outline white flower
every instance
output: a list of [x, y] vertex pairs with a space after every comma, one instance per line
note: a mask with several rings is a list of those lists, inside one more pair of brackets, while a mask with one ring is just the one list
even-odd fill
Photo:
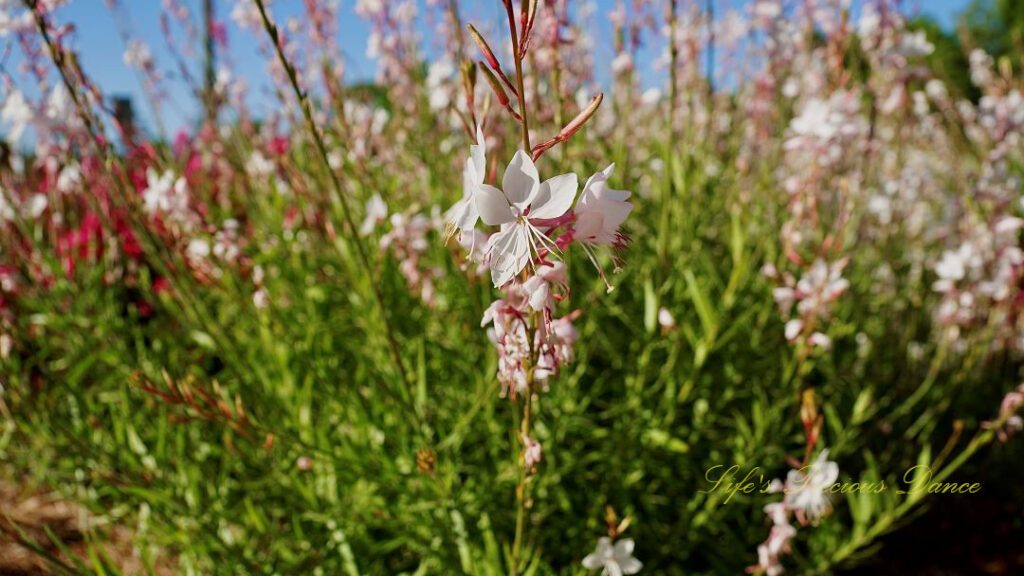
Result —
[[838, 131], [836, 124], [833, 120], [833, 111], [828, 102], [815, 98], [808, 100], [799, 116], [792, 119], [790, 126], [795, 135], [826, 141], [834, 137]]
[[382, 12], [384, 8], [384, 4], [382, 0], [357, 0], [355, 7], [355, 12], [362, 17], [372, 17], [377, 15]]
[[188, 207], [188, 192], [187, 183], [184, 178], [176, 178], [171, 170], [160, 174], [150, 167], [147, 171], [147, 187], [143, 194], [144, 210], [150, 214], [163, 213], [169, 215], [173, 218], [184, 218]]
[[56, 184], [56, 189], [62, 193], [70, 193], [75, 191], [82, 182], [81, 172], [77, 164], [69, 164], [62, 169], [58, 176]]
[[795, 469], [788, 473], [786, 480], [784, 501], [788, 507], [796, 512], [799, 518], [803, 517], [815, 523], [832, 511], [832, 506], [827, 490], [836, 482], [839, 472], [837, 464], [827, 460], [828, 449], [821, 451], [815, 461], [799, 470]]
[[560, 217], [569, 209], [576, 195], [578, 184], [576, 174], [563, 174], [541, 182], [536, 167], [528, 154], [519, 150], [508, 166], [503, 177], [503, 190], [484, 184], [477, 186], [475, 203], [481, 220], [488, 225], [501, 225], [501, 231], [492, 236], [488, 248], [490, 258], [493, 284], [497, 287], [504, 285], [527, 266], [542, 248], [554, 248], [552, 241], [534, 225], [537, 220], [546, 220]]
[[582, 562], [583, 566], [590, 570], [602, 569], [602, 576], [615, 576], [630, 575], [638, 573], [642, 567], [642, 563], [632, 556], [635, 542], [631, 539], [624, 539], [617, 542], [613, 546], [610, 537], [601, 537], [594, 552], [585, 557]]
[[960, 251], [945, 251], [941, 259], [935, 266], [935, 272], [941, 279], [948, 280], [959, 280], [964, 278], [966, 272], [964, 259]]
[[457, 70], [451, 59], [446, 56], [429, 66], [426, 81], [426, 85], [429, 96], [429, 105], [432, 110], [436, 111], [443, 110], [451, 104], [451, 94], [448, 87], [451, 83], [451, 79], [455, 76]]
[[35, 194], [23, 207], [26, 217], [31, 220], [39, 218], [48, 207], [48, 197], [44, 194]]
[[195, 261], [200, 261], [208, 257], [211, 253], [211, 248], [210, 244], [207, 240], [198, 238], [190, 241], [186, 249], [186, 253], [190, 260]]
[[246, 164], [246, 171], [252, 176], [258, 178], [266, 177], [276, 172], [276, 164], [271, 160], [266, 158], [259, 150], [254, 150]]
[[153, 62], [152, 55], [146, 44], [136, 39], [132, 39], [128, 41], [123, 59], [126, 65], [141, 70], [145, 70], [152, 66]]
[[6, 97], [4, 104], [0, 108], [0, 123], [8, 124], [10, 127], [6, 137], [7, 142], [13, 146], [18, 142], [25, 130], [32, 121], [34, 114], [21, 92], [15, 89], [10, 92]]
[[784, 330], [787, 341], [793, 341], [800, 335], [803, 329], [803, 321], [799, 319], [792, 319], [786, 322]]
[[789, 525], [788, 510], [783, 502], [774, 502], [764, 506], [763, 510], [766, 516], [771, 520], [774, 525]]
[[31, 12], [20, 7], [21, 3], [14, 0], [0, 0], [0, 38], [5, 37], [10, 34], [16, 33], [25, 29], [33, 27], [33, 20]]
[[57, 83], [51, 91], [46, 103], [46, 117], [50, 120], [57, 121], [61, 123], [74, 125], [80, 121], [74, 114], [73, 107], [73, 103], [67, 90], [63, 83]]
[[670, 311], [664, 307], [659, 308], [657, 319], [660, 326], [666, 330], [670, 330], [676, 328], [676, 323], [674, 318]]
[[849, 282], [841, 276], [846, 263], [845, 259], [829, 264], [822, 259], [817, 259], [811, 268], [798, 282], [796, 286], [796, 297], [801, 301], [796, 305], [801, 315], [808, 315], [816, 311], [821, 316], [826, 312], [824, 304], [834, 301], [849, 287]]
[[479, 215], [475, 201], [476, 191], [483, 182], [486, 175], [486, 143], [482, 132], [478, 127], [477, 134], [477, 144], [470, 146], [470, 156], [467, 158], [463, 172], [463, 198], [452, 207], [446, 215], [447, 224], [460, 232], [472, 230], [479, 219]]
[[[240, 28], [258, 31], [262, 25], [262, 18], [257, 5], [249, 1], [243, 0], [237, 1], [231, 12], [230, 16]], [[270, 0], [263, 1], [268, 11], [268, 16], [270, 16], [269, 11]]]
[[930, 55], [934, 50], [934, 46], [928, 41], [924, 30], [911, 33], [904, 33], [902, 37], [899, 49], [900, 53], [909, 58]]
[[858, 24], [858, 35], [863, 39], [873, 36], [878, 30], [881, 24], [881, 16], [873, 4], [870, 3], [863, 6]]
[[379, 194], [375, 194], [367, 201], [365, 211], [366, 213], [365, 218], [360, 228], [359, 232], [361, 236], [365, 236], [369, 234], [373, 231], [377, 224], [381, 223], [388, 216], [388, 210], [387, 206]]
[[754, 10], [755, 16], [762, 19], [771, 20], [780, 16], [782, 12], [781, 2], [777, 0], [762, 0], [755, 5]]
[[632, 70], [633, 66], [633, 60], [631, 56], [628, 52], [622, 52], [614, 58], [611, 65], [613, 74], [618, 75]]

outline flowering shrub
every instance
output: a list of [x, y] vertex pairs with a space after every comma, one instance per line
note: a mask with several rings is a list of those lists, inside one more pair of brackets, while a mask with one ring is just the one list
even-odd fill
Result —
[[[965, 36], [959, 45], [966, 89], [934, 63], [945, 47], [892, 0], [859, 3], [752, 0], [742, 7], [696, 2], [610, 1], [606, 11], [561, 0], [494, 0], [494, 11], [469, 2], [229, 0], [204, 17], [189, 2], [162, 1], [157, 41], [133, 32], [129, 2], [107, 1], [124, 47], [123, 65], [138, 74], [153, 120], [139, 123], [96, 84], [62, 0], [0, 1], [0, 134], [0, 478], [52, 488], [91, 509], [91, 566], [75, 562], [62, 547], [0, 519], [0, 534], [66, 571], [117, 573], [103, 555], [104, 525], [130, 529], [138, 558], [154, 569], [188, 573], [445, 574], [826, 573], [889, 554], [886, 536], [947, 495], [932, 492], [974, 478], [995, 484], [1020, 470], [1024, 328], [1024, 88], [1018, 64]], [[274, 106], [261, 111], [228, 54], [242, 34], [265, 60]], [[359, 16], [377, 73], [372, 84], [356, 84], [339, 41], [341, 21]], [[194, 123], [171, 134], [162, 122], [178, 81], [197, 94]], [[906, 486], [911, 467], [929, 472], [921, 487]]]

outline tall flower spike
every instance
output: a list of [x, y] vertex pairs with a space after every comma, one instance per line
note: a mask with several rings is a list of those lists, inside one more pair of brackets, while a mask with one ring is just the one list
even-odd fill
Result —
[[500, 287], [507, 283], [526, 267], [527, 263], [535, 263], [537, 258], [548, 252], [557, 250], [554, 242], [539, 229], [536, 221], [558, 218], [568, 211], [576, 195], [578, 181], [575, 174], [565, 174], [540, 182], [538, 171], [529, 154], [519, 150], [509, 164], [503, 176], [503, 190], [482, 183], [477, 190], [476, 203], [480, 218], [486, 225], [500, 225], [502, 230], [492, 237], [488, 249], [494, 286]]

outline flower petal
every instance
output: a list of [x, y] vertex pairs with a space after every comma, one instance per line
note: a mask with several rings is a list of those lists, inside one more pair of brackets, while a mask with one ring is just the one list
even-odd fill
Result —
[[449, 211], [447, 215], [447, 221], [460, 231], [468, 231], [474, 228], [479, 217], [475, 202], [473, 198], [464, 198], [455, 204]]
[[633, 539], [623, 539], [615, 543], [614, 547], [614, 551], [616, 558], [621, 559], [631, 556], [634, 549], [635, 543]]
[[529, 242], [526, 231], [521, 225], [512, 225], [493, 236], [490, 252], [492, 281], [495, 287], [499, 288], [510, 281], [525, 268], [530, 256]]
[[596, 570], [602, 568], [603, 563], [602, 560], [598, 558], [596, 554], [589, 554], [583, 559], [582, 564], [584, 568], [591, 570]]
[[520, 150], [515, 155], [504, 172], [502, 187], [509, 203], [524, 211], [541, 185], [537, 169], [529, 155]]
[[578, 180], [575, 174], [570, 173], [556, 176], [545, 181], [541, 184], [537, 193], [530, 203], [530, 218], [543, 219], [559, 218], [570, 208], [575, 198], [578, 187]]
[[500, 190], [490, 185], [482, 184], [477, 187], [474, 197], [477, 210], [481, 219], [488, 225], [499, 225], [514, 221], [514, 217], [505, 194]]
[[644, 564], [635, 558], [631, 557], [620, 562], [619, 565], [623, 574], [628, 575], [638, 574]]
[[482, 184], [486, 176], [486, 145], [484, 135], [478, 126], [477, 133], [477, 144], [470, 146], [470, 158], [468, 164], [473, 167], [476, 179], [475, 184]]

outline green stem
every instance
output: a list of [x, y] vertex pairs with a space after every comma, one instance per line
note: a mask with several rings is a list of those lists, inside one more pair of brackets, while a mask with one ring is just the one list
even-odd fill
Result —
[[910, 397], [899, 406], [892, 414], [890, 418], [894, 419], [906, 414], [926, 395], [933, 385], [944, 363], [948, 346], [948, 339], [943, 337], [931, 364], [926, 378]]
[[520, 52], [520, 48], [514, 23], [510, 22], [510, 26], [514, 53], [518, 103], [522, 135], [522, 142], [524, 151], [528, 154], [532, 153], [529, 134], [529, 127], [523, 76], [523, 56]]
[[[518, 576], [520, 572], [521, 555], [525, 532], [526, 518], [529, 496], [530, 470], [527, 469], [525, 458], [517, 457], [517, 463], [519, 467], [519, 481], [517, 485], [517, 502], [515, 534], [513, 544], [510, 571], [511, 576]], [[526, 379], [526, 389], [523, 396], [522, 407], [522, 413], [518, 429], [519, 440], [526, 449], [526, 439], [530, 437], [533, 420], [532, 415], [532, 398], [534, 391], [534, 367], [537, 363], [537, 351], [533, 349], [531, 337], [530, 364], [527, 368]], [[538, 322], [543, 320], [538, 313], [534, 313], [530, 318], [527, 332], [532, 335], [536, 329]]]
[[[528, 486], [529, 480], [528, 471], [524, 460], [520, 459], [519, 482], [517, 486], [517, 505], [515, 534], [513, 544], [511, 567], [510, 573], [514, 576], [519, 574], [522, 547], [525, 531], [525, 523], [528, 498]], [[525, 443], [525, 439], [529, 437], [531, 426], [533, 371], [531, 367], [528, 373], [527, 386], [522, 405], [522, 416], [519, 430], [520, 440]]]

